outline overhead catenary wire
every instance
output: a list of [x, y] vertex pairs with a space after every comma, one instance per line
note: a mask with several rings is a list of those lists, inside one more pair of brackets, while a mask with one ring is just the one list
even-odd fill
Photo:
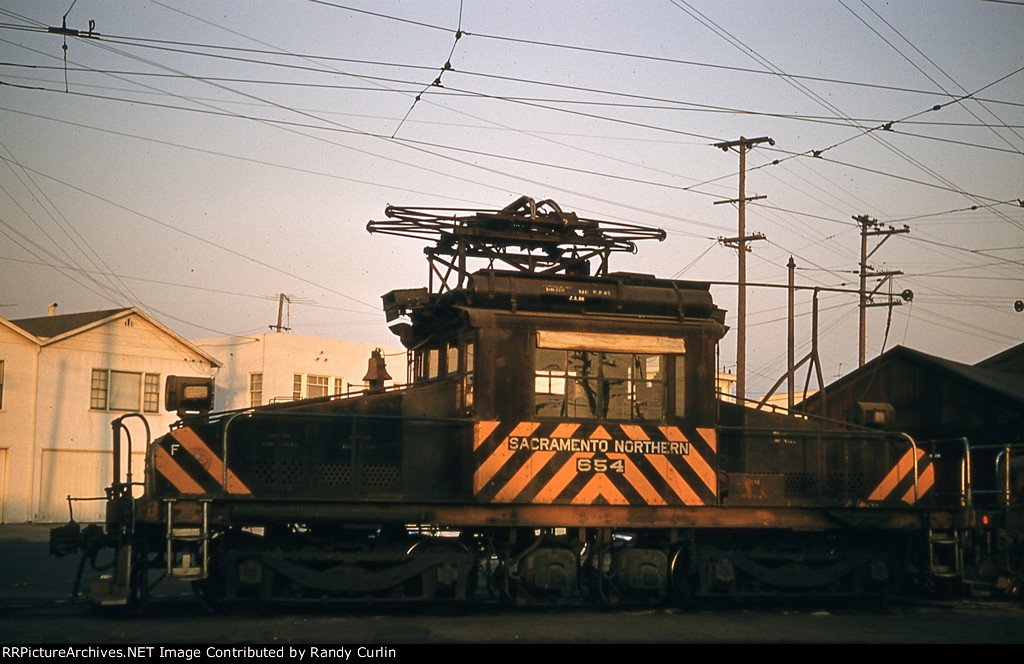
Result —
[[[526, 85], [532, 85], [530, 82], [521, 82], [527, 79], [550, 78], [554, 82], [567, 82], [551, 76], [528, 75], [518, 81], [516, 75], [524, 73], [527, 70], [517, 71], [513, 68], [500, 73], [511, 74], [506, 82], [492, 79], [487, 88], [475, 82], [467, 84], [468, 78], [450, 78], [445, 74], [445, 89], [434, 89], [424, 96], [425, 101], [440, 101], [452, 109], [452, 112], [467, 112], [473, 110], [477, 117], [490, 119], [497, 116], [498, 103], [507, 104], [506, 99], [520, 99], [532, 102], [532, 106], [516, 104], [524, 109], [523, 114], [536, 113], [536, 119], [553, 116], [551, 109], [541, 107], [555, 105], [573, 109], [593, 109], [592, 117], [573, 115], [580, 120], [573, 125], [580, 128], [575, 134], [592, 134], [586, 138], [594, 143], [586, 146], [593, 161], [582, 161], [581, 157], [572, 159], [551, 158], [552, 150], [536, 150], [539, 144], [530, 144], [528, 149], [512, 154], [509, 159], [500, 150], [490, 150], [475, 140], [445, 140], [439, 133], [435, 136], [424, 133], [429, 127], [441, 127], [441, 123], [428, 125], [430, 122], [437, 122], [439, 117], [447, 121], [455, 116], [442, 117], [441, 112], [433, 114], [421, 113], [422, 106], [408, 118], [407, 122], [425, 120], [427, 123], [416, 125], [416, 130], [407, 132], [404, 130], [398, 136], [417, 140], [433, 152], [444, 152], [463, 161], [478, 161], [498, 172], [477, 171], [470, 175], [458, 161], [448, 162], [450, 165], [435, 166], [435, 170], [446, 171], [444, 177], [450, 173], [456, 177], [449, 179], [449, 183], [455, 183], [455, 188], [462, 196], [459, 197], [472, 201], [475, 197], [486, 201], [491, 194], [476, 189], [479, 185], [491, 185], [490, 191], [504, 192], [528, 186], [530, 189], [523, 193], [532, 193], [533, 190], [544, 188], [544, 192], [552, 191], [560, 202], [563, 200], [553, 189], [546, 188], [549, 183], [560, 185], [563, 192], [573, 198], [573, 208], [578, 210], [580, 203], [602, 206], [602, 211], [607, 214], [607, 201], [630, 203], [635, 209], [617, 208], [620, 215], [643, 215], [663, 218], [670, 232], [679, 232], [680, 229], [699, 229], [702, 227], [689, 224], [691, 219], [683, 221], [682, 218], [694, 217], [697, 220], [708, 225], [702, 228], [712, 228], [716, 225], [714, 218], [690, 214], [686, 204], [680, 204], [680, 195], [684, 193], [696, 193], [713, 196], [723, 183], [720, 180], [735, 176], [735, 171], [717, 178], [720, 181], [706, 185], [700, 184], [710, 179], [700, 177], [702, 174], [691, 168], [691, 172], [683, 172], [679, 166], [685, 162], [685, 156], [678, 162], [663, 159], [653, 159], [648, 154], [641, 153], [634, 161], [656, 167], [665, 174], [657, 176], [628, 170], [633, 167], [621, 161], [612, 167], [613, 161], [598, 161], [612, 156], [613, 150], [608, 149], [608, 141], [640, 141], [651, 139], [657, 131], [671, 141], [676, 136], [684, 137], [664, 131], [664, 129], [697, 129], [692, 132], [714, 134], [716, 132], [702, 132], [705, 124], [701, 119], [685, 124], [675, 119], [686, 116], [670, 115], [659, 109], [652, 109], [652, 115], [641, 115], [641, 106], [656, 106], [667, 102], [644, 102], [640, 100], [630, 100], [614, 91], [617, 89], [625, 93], [645, 92], [637, 85], [636, 89], [616, 82], [623, 79], [610, 79], [608, 84], [603, 83], [589, 87], [589, 90], [605, 89], [609, 93], [600, 100], [597, 97], [598, 92], [558, 90], [548, 87], [542, 92], [541, 89], [527, 90]], [[843, 223], [850, 213], [861, 210], [861, 205], [852, 203], [858, 196], [868, 203], [879, 206], [875, 210], [867, 205], [862, 207], [883, 219], [924, 214], [937, 210], [943, 211], [966, 207], [950, 204], [950, 197], [946, 194], [954, 192], [928, 187], [935, 192], [934, 205], [927, 206], [927, 209], [914, 209], [908, 206], [894, 206], [891, 210], [885, 209], [887, 206], [878, 202], [878, 194], [884, 189], [900, 187], [907, 189], [902, 181], [893, 180], [878, 188], [848, 186], [849, 182], [863, 182], [867, 179], [853, 169], [822, 160], [818, 161], [806, 156], [786, 167], [793, 166], [787, 171], [780, 169], [771, 173], [787, 188], [787, 197], [774, 196], [771, 205], [752, 206], [752, 212], [763, 220], [762, 223], [771, 223], [771, 228], [782, 228], [787, 232], [784, 240], [781, 236], [777, 246], [770, 246], [770, 250], [765, 250], [766, 254], [774, 254], [788, 246], [808, 255], [807, 257], [825, 269], [843, 264], [839, 258], [843, 247], [839, 243], [827, 239], [849, 226]], [[212, 71], [212, 60], [202, 64], [195, 59], [192, 65], [181, 68], [186, 73], [180, 76], [169, 74], [163, 79], [166, 83], [156, 83], [152, 90], [138, 95], [114, 93], [112, 96], [121, 96], [126, 100], [122, 104], [127, 105], [136, 103], [133, 97], [143, 98], [145, 95], [165, 94], [171, 92], [180, 95], [181, 100], [168, 104], [168, 111], [181, 112], [171, 107], [195, 105], [200, 100], [198, 92], [209, 98], [202, 102], [223, 104], [223, 109], [228, 114], [235, 112], [237, 116], [263, 116], [262, 120], [294, 123], [292, 126], [302, 134], [321, 134], [315, 139], [326, 146], [334, 143], [347, 143], [360, 148], [367, 144], [363, 140], [371, 137], [353, 138], [358, 135], [344, 132], [338, 125], [349, 125], [358, 130], [365, 130], [365, 126], [384, 125], [386, 116], [391, 115], [391, 125], [387, 129], [390, 132], [401, 113], [407, 106], [393, 100], [389, 101], [391, 108], [397, 110], [397, 113], [366, 113], [367, 117], [375, 114], [379, 119], [378, 121], [350, 121], [349, 118], [354, 116], [336, 115], [328, 116], [332, 121], [341, 118], [331, 129], [320, 129], [323, 126], [331, 126], [330, 123], [311, 120], [306, 122], [301, 117], [292, 113], [309, 112], [310, 115], [319, 116], [330, 112], [313, 110], [319, 108], [329, 108], [330, 104], [295, 104], [285, 97], [291, 93], [283, 90], [274, 101], [284, 101], [284, 109], [263, 104], [259, 99], [232, 98], [229, 102], [224, 99], [213, 99], [217, 95], [199, 89], [200, 78], [220, 79], [230, 87], [245, 86], [245, 90], [257, 92], [254, 97], [266, 97], [268, 94], [278, 94], [278, 92], [268, 92], [269, 88], [253, 88], [261, 78], [260, 72], [266, 72], [268, 75], [262, 77], [268, 80], [277, 76], [263, 64], [248, 64], [238, 61], [239, 69], [236, 71], [244, 75], [238, 76], [241, 79], [250, 79], [249, 82], [228, 82], [231, 76], [220, 75], [229, 72]], [[934, 183], [929, 177], [916, 177], [905, 165], [889, 157], [864, 159], [859, 143], [848, 142], [849, 152], [846, 145], [833, 153], [841, 161], [908, 178]], [[941, 142], [899, 135], [896, 130], [900, 125], [893, 126], [894, 131], [888, 134], [891, 140], [899, 140], [901, 147], [911, 146], [918, 149], [920, 143], [933, 142], [938, 146], [945, 146], [952, 150], [970, 149], [971, 138], [965, 131], [956, 134], [951, 129], [947, 136], [944, 129], [929, 129], [920, 133], [950, 140]], [[328, 173], [319, 164], [297, 162], [298, 169], [292, 172], [310, 171], [310, 174], [321, 172], [339, 182], [351, 182], [352, 185], [376, 187], [382, 190], [388, 185], [384, 178], [374, 177], [370, 173], [356, 173], [338, 169]], [[63, 102], [53, 104], [54, 110], [47, 111], [58, 122], [62, 120], [79, 121], [79, 124], [88, 125], [89, 123], [100, 129], [130, 130], [123, 133], [132, 133], [147, 141], [150, 137], [170, 147], [174, 147], [175, 136], [161, 131], [131, 131], [130, 127], [111, 124], [109, 127], [103, 127], [104, 122], [80, 122], [83, 119], [59, 110]], [[1023, 193], [1014, 191], [995, 191], [987, 187], [972, 185], [970, 182], [957, 182], [953, 188], [987, 196], [989, 200], [975, 206], [974, 214], [985, 214], [985, 219], [995, 218], [991, 209], [995, 201], [1006, 201]], [[802, 145], [829, 145], [848, 137], [834, 128], [842, 120], [828, 119], [827, 115], [820, 118], [826, 121], [811, 123], [808, 119], [801, 121], [807, 125], [799, 125], [809, 131], [822, 132], [819, 137], [809, 137]], [[286, 160], [277, 159], [271, 154], [257, 154], [254, 150], [226, 150], [216, 145], [197, 144], [185, 148], [191, 150], [197, 147], [208, 151], [207, 154], [237, 152], [231, 156], [239, 160], [238, 163], [257, 164], [258, 162], [272, 163]], [[407, 180], [393, 182], [399, 197], [403, 195], [400, 191], [435, 196], [449, 194], [447, 185], [431, 190], [428, 186], [408, 186], [415, 181]], [[590, 122], [612, 122], [615, 118], [608, 119], [608, 116], [622, 115], [625, 119], [642, 122], [628, 128], [623, 124], [617, 131], [608, 131], [609, 136], [599, 137], [600, 132], [591, 128], [599, 126]], [[72, 71], [72, 91], [97, 90], [97, 88], [86, 87], [97, 79], [94, 75]], [[381, 88], [373, 95], [412, 95], [417, 92], [414, 85], [385, 84], [389, 89]], [[422, 59], [428, 62], [410, 64], [421, 66], [419, 72], [408, 76], [400, 74], [391, 78], [408, 78], [411, 82], [421, 78], [423, 73], [432, 70], [436, 74], [437, 62], [429, 62], [429, 56]], [[298, 84], [316, 82], [314, 79], [324, 79], [328, 74], [299, 74], [297, 68], [294, 81], [280, 80], [282, 84], [292, 82]], [[963, 256], [965, 260], [978, 255], [937, 245], [921, 245], [931, 247], [935, 251], [949, 252], [951, 256]], [[579, 184], [596, 172], [605, 184], [599, 185], [603, 191], [596, 192], [586, 185]], [[474, 93], [483, 92], [490, 95], [495, 104], [486, 105], [482, 102], [477, 107], [470, 106], [469, 100], [477, 97]], [[382, 162], [397, 164], [395, 161], [388, 162], [390, 158], [403, 156], [390, 148], [377, 147]], [[404, 161], [422, 165], [435, 158], [406, 153]], [[879, 127], [886, 119], [850, 117], [860, 124]], [[965, 273], [972, 276], [999, 275], [1001, 273], [995, 267], [980, 268], [978, 271]], [[511, 131], [519, 131], [527, 141], [526, 122], [506, 122]], [[465, 70], [478, 69], [481, 73], [487, 72], [488, 67], [474, 66], [479, 64], [473, 58], [461, 63], [469, 67], [458, 67]], [[23, 97], [27, 99], [28, 94], [17, 94], [17, 99], [4, 104], [13, 110], [21, 110]], [[959, 245], [981, 249], [998, 245], [998, 240], [979, 241], [977, 244], [964, 244]], [[482, 41], [492, 42], [491, 48], [500, 41], [484, 40], [469, 36], [463, 38], [463, 43], [478, 47]], [[730, 113], [728, 104], [720, 104], [720, 109], [697, 109], [696, 106], [691, 107], [696, 112]], [[551, 52], [563, 53], [560, 57], [576, 57], [577, 52], [582, 63], [585, 52], [565, 49]], [[721, 270], [720, 261], [707, 260], [700, 267], [714, 271]], [[257, 60], [288, 59], [289, 64], [301, 64], [291, 57], [277, 54], [272, 57], [257, 57]], [[1018, 256], [1013, 251], [996, 251], [994, 254], [1013, 262]], [[253, 108], [274, 108], [274, 111], [237, 112], [244, 104]], [[360, 67], [342, 67], [353, 71], [366, 71], [374, 75], [382, 72], [370, 70], [370, 65]], [[950, 235], [944, 229], [940, 234], [942, 237], [937, 239], [952, 246], [959, 243], [946, 237]], [[342, 153], [344, 159], [364, 161], [358, 153]], [[535, 35], [527, 30], [519, 30], [513, 38], [523, 37], [529, 39]], [[734, 109], [740, 111], [751, 110], [757, 112], [770, 111], [764, 103], [750, 109]], [[1013, 156], [997, 150], [986, 150], [986, 154], [996, 157]], [[700, 245], [684, 254], [689, 260], [703, 249]], [[472, 124], [469, 114], [455, 120], [452, 125], [458, 125], [461, 119], [467, 125]], [[688, 99], [689, 102], [713, 102], [707, 106], [715, 106], [717, 99]], [[526, 179], [517, 182], [509, 178], [510, 173], [526, 175]], [[555, 134], [559, 128], [554, 122], [551, 127], [545, 124], [543, 130]], [[807, 203], [806, 201], [797, 202], [797, 197], [816, 198], [821, 202]], [[223, 52], [228, 55], [246, 57], [238, 51], [232, 52], [227, 47]], [[366, 88], [376, 88], [376, 86], [364, 82], [352, 80], [356, 84]], [[1008, 238], [1007, 247], [1019, 245], [1014, 236]], [[585, 200], [578, 194], [597, 193], [598, 196]], [[831, 132], [832, 141], [820, 141], [820, 136]], [[470, 53], [469, 50], [462, 50], [463, 46], [461, 43], [459, 53], [461, 58]], [[89, 60], [89, 64], [100, 64], [96, 71], [102, 71], [105, 64]], [[93, 98], [96, 104], [109, 104], [98, 96]], [[601, 55], [601, 59], [611, 61], [619, 56]], [[905, 132], [914, 120], [906, 120], [906, 123], [902, 125]], [[160, 59], [171, 58], [171, 51], [166, 51], [169, 54], [157, 56]], [[799, 242], [787, 238], [793, 234], [800, 236]], [[82, 56], [83, 49], [74, 49], [73, 54]], [[565, 143], [584, 143], [583, 140], [568, 140]], [[240, 28], [238, 25], [226, 24], [227, 29]], [[920, 188], [918, 184], [908, 183], [910, 189]], [[650, 127], [662, 126], [660, 129], [650, 129], [639, 124], [646, 124]], [[467, 35], [471, 35], [473, 26], [467, 25]], [[454, 34], [454, 25], [447, 32], [449, 37]], [[880, 113], [885, 114], [885, 105], [879, 105]], [[1004, 219], [998, 222], [1013, 230]], [[705, 237], [707, 233], [693, 233], [693, 236]], [[950, 114], [950, 121], [963, 116]], [[795, 144], [790, 140], [782, 144], [792, 147]], [[675, 169], [678, 177], [672, 178], [669, 175]], [[523, 94], [523, 92], [540, 92], [532, 96]], [[687, 192], [677, 187], [688, 187], [693, 192]], [[935, 164], [926, 158], [923, 161], [934, 167]], [[765, 262], [765, 270], [770, 269], [771, 263]], [[793, 115], [811, 116], [807, 113], [794, 113]], [[291, 78], [292, 75], [280, 76], [281, 79]], [[564, 186], [569, 180], [574, 180], [570, 186]], [[1008, 206], [997, 206], [1005, 212]], [[1010, 267], [1018, 264], [1011, 262], [1005, 264]], [[280, 164], [281, 167], [292, 166], [286, 163]], [[673, 94], [665, 94], [660, 96], [673, 97]], [[247, 122], [243, 117], [238, 117], [241, 122]], [[454, 22], [454, 12], [449, 19]], [[252, 67], [247, 71], [240, 67]], [[354, 175], [351, 180], [342, 179]], [[626, 109], [635, 108], [637, 113]], [[946, 215], [951, 219], [956, 214]], [[352, 55], [365, 55], [361, 53], [352, 53]], [[125, 72], [132, 67], [122, 68]], [[799, 146], [793, 152], [800, 152]], [[927, 297], [920, 302], [927, 303]], [[413, 68], [404, 72], [414, 72]], [[422, 91], [423, 80], [419, 84]], [[942, 97], [943, 102], [950, 97]], [[374, 128], [375, 133], [383, 133]], [[998, 284], [998, 276], [993, 279]], [[308, 137], [297, 140], [306, 141]], [[625, 197], [622, 192], [629, 191]], [[982, 260], [968, 262], [987, 262]], [[372, 56], [366, 60], [375, 60]], [[40, 76], [46, 76], [46, 73], [40, 73]], [[467, 92], [458, 92], [456, 88]], [[601, 155], [600, 152], [606, 152], [607, 155]], [[564, 164], [569, 168], [560, 168]], [[526, 180], [532, 180], [533, 183], [527, 183]], [[952, 261], [952, 257], [943, 259]], [[959, 140], [966, 135], [966, 140]], [[465, 74], [457, 72], [460, 77]], [[228, 94], [219, 95], [226, 98]], [[251, 76], [245, 76], [246, 73], [251, 73]], [[684, 97], [695, 97], [689, 94]], [[186, 144], [189, 141], [178, 141]], [[843, 209], [849, 206], [854, 209]], [[777, 236], [771, 233], [774, 240]], [[928, 91], [930, 95], [936, 91]], [[1006, 124], [1014, 124], [1012, 120]], [[504, 135], [492, 134], [497, 137]], [[547, 47], [537, 47], [534, 50]], [[185, 54], [182, 57], [192, 57]], [[698, 262], [704, 258], [698, 257]], [[379, 106], [384, 107], [383, 101]], [[668, 55], [675, 55], [672, 51]], [[773, 164], [767, 163], [763, 167]]]

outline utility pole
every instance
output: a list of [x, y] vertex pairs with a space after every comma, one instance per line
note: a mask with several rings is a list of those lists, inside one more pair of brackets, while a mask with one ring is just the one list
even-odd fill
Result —
[[787, 328], [787, 410], [791, 416], [794, 406], [795, 343], [794, 319], [795, 315], [794, 299], [795, 285], [795, 261], [791, 255], [787, 264], [788, 272], [788, 298], [787, 317], [788, 321]]
[[[904, 274], [900, 271], [875, 271], [867, 264], [867, 260], [893, 235], [898, 234], [909, 233], [909, 227], [905, 225], [900, 229], [889, 226], [883, 228], [877, 220], [865, 215], [856, 215], [852, 217], [861, 227], [861, 246], [859, 272], [859, 345], [858, 366], [864, 366], [866, 355], [866, 309], [871, 306], [885, 306], [892, 307], [901, 304], [889, 295], [886, 302], [874, 303], [873, 297], [883, 285], [893, 277]], [[882, 277], [878, 286], [869, 293], [867, 289], [867, 281], [868, 277]], [[870, 252], [867, 248], [869, 236], [882, 237]], [[909, 289], [901, 292], [901, 298], [906, 301], [912, 300], [913, 294]]]
[[278, 333], [285, 331], [289, 331], [290, 327], [285, 326], [283, 323], [283, 313], [285, 300], [291, 305], [291, 300], [283, 293], [279, 293], [279, 303], [277, 321], [277, 325], [271, 325], [268, 327]]
[[738, 404], [743, 405], [745, 398], [746, 292], [746, 253], [750, 250], [747, 245], [752, 240], [766, 239], [763, 234], [746, 235], [745, 212], [745, 201], [766, 198], [766, 196], [756, 196], [748, 199], [745, 194], [745, 154], [755, 145], [766, 142], [774, 147], [776, 141], [766, 136], [750, 139], [741, 136], [739, 140], [719, 143], [713, 145], [726, 152], [735, 147], [739, 154], [739, 194], [737, 199], [725, 201], [716, 201], [715, 204], [737, 202], [738, 206], [738, 236], [734, 238], [718, 238], [724, 246], [735, 247], [738, 251], [738, 263], [737, 336], [737, 365], [736, 396]]

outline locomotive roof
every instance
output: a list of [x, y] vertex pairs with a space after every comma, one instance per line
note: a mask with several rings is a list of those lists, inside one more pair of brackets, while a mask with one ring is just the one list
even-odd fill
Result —
[[656, 278], [652, 275], [620, 272], [603, 277], [537, 274], [512, 271], [481, 270], [469, 276], [464, 286], [441, 293], [432, 293], [426, 288], [392, 290], [381, 298], [389, 323], [407, 314], [413, 326], [401, 323], [391, 326], [407, 345], [429, 337], [446, 336], [443, 330], [457, 331], [469, 321], [471, 326], [484, 319], [472, 313], [487, 311], [504, 312], [508, 315], [528, 317], [547, 315], [564, 319], [575, 317], [592, 319], [613, 316], [622, 324], [624, 319], [643, 321], [708, 321], [720, 326], [724, 324], [725, 312], [714, 304], [708, 283]]

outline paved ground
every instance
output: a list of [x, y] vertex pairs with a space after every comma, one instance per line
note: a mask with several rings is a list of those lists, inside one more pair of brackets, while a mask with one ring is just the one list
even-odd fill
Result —
[[44, 542], [48, 541], [50, 528], [61, 524], [0, 524], [0, 541], [21, 541]]
[[49, 530], [59, 524], [0, 524], [0, 604], [64, 600], [69, 597], [79, 560], [79, 555], [57, 558], [49, 554]]

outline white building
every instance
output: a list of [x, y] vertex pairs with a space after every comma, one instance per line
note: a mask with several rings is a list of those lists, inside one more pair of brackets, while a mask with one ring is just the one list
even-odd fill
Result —
[[[371, 353], [377, 346], [371, 344], [278, 333], [266, 333], [257, 335], [231, 336], [193, 340], [194, 344], [220, 361], [223, 366], [217, 375], [215, 386], [215, 409], [222, 410], [251, 407], [275, 402], [345, 393], [364, 388], [363, 378], [366, 374]], [[387, 371], [397, 385], [406, 380], [406, 350], [400, 347], [382, 348], [387, 364]]]
[[[177, 416], [163, 410], [163, 385], [168, 375], [211, 376], [217, 372], [218, 361], [135, 307], [15, 320], [0, 319], [0, 522], [63, 522], [69, 518], [67, 496], [100, 497], [113, 478], [111, 421], [128, 412], [142, 412], [154, 436], [164, 433]], [[145, 439], [144, 426], [137, 420], [131, 423], [133, 479], [142, 479]], [[102, 521], [104, 506], [102, 501], [74, 502], [74, 515], [77, 521]]]

